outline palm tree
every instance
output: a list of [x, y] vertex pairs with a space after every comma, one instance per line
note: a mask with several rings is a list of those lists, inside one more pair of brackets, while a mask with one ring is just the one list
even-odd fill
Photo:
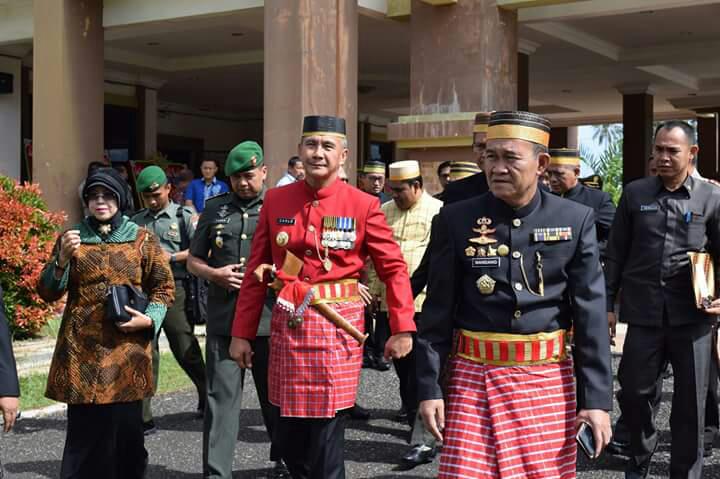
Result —
[[620, 140], [623, 135], [623, 126], [620, 124], [602, 124], [602, 125], [593, 125], [593, 139], [601, 146], [608, 146]]

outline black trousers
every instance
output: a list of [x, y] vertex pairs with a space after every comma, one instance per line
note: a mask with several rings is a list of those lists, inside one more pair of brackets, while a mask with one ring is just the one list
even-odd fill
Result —
[[669, 360], [673, 368], [674, 384], [670, 425], [672, 439], [670, 477], [700, 479], [702, 475], [703, 454], [702, 445], [711, 353], [712, 328], [709, 322], [679, 326], [645, 327], [629, 325], [618, 375], [622, 390], [622, 408], [630, 434], [631, 460], [641, 463], [650, 457], [657, 446], [658, 435], [653, 418], [653, 403], [657, 390], [656, 384], [665, 360]]
[[142, 400], [128, 403], [69, 405], [67, 413], [67, 433], [60, 475], [60, 479], [142, 479], [146, 468], [148, 457], [144, 444], [142, 417]]
[[[399, 380], [399, 390], [402, 406], [407, 412], [408, 420], [408, 424], [412, 427], [415, 421], [415, 415], [418, 409], [419, 403], [417, 395], [417, 376], [415, 354], [415, 348], [406, 356], [399, 359], [393, 359], [393, 363]], [[416, 336], [413, 333], [413, 344], [416, 340]], [[417, 314], [416, 313], [415, 318], [417, 324]]]
[[268, 376], [269, 356], [270, 350], [269, 341], [270, 337], [257, 337], [253, 344], [253, 368], [251, 369], [261, 409], [261, 411], [266, 430], [271, 441], [270, 458], [271, 461], [279, 461], [281, 456], [272, 439], [275, 435], [275, 431], [276, 425], [279, 420], [279, 409], [273, 406], [269, 401]]
[[384, 355], [384, 350], [385, 344], [390, 336], [389, 323], [387, 312], [383, 312], [379, 311], [373, 314], [366, 307], [365, 312], [365, 330], [369, 335], [368, 339], [365, 343], [364, 348], [364, 356], [374, 358], [382, 358]]
[[273, 406], [277, 411], [279, 419], [276, 425], [273, 443], [278, 449], [293, 479], [345, 479], [344, 456], [344, 434], [347, 417], [345, 413], [340, 412], [333, 418], [305, 418], [279, 417], [279, 408]]

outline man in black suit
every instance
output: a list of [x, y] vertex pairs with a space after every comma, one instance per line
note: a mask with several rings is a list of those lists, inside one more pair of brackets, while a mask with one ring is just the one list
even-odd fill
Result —
[[566, 199], [588, 206], [594, 210], [598, 243], [600, 250], [601, 261], [603, 261], [609, 232], [615, 213], [615, 207], [609, 194], [601, 190], [587, 187], [579, 181], [580, 167], [580, 155], [578, 149], [561, 148], [550, 150], [550, 161], [547, 171], [549, 178], [549, 185], [552, 192]]
[[[443, 192], [442, 200], [446, 205], [452, 203], [464, 200], [484, 193], [489, 190], [485, 174], [483, 171], [459, 180], [453, 181], [448, 184]], [[476, 156], [476, 163], [482, 171], [485, 152], [489, 117], [490, 113], [477, 113], [474, 121], [473, 132], [473, 151]]]
[[2, 413], [4, 421], [4, 431], [8, 432], [14, 425], [18, 410], [20, 392], [19, 385], [7, 319], [5, 313], [2, 288], [0, 286], [0, 410]]

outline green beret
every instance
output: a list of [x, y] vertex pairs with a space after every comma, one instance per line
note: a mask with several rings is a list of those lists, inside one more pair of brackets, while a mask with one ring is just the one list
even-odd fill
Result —
[[163, 169], [158, 166], [152, 165], [143, 169], [136, 179], [137, 190], [141, 193], [150, 192], [154, 191], [167, 183], [167, 177]]
[[251, 170], [259, 167], [263, 165], [263, 151], [259, 144], [253, 141], [245, 141], [234, 147], [230, 152], [225, 163], [225, 172], [226, 176], [230, 176], [234, 174]]

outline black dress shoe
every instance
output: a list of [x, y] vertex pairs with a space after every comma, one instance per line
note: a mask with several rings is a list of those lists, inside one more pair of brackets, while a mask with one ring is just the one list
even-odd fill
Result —
[[711, 457], [713, 454], [713, 443], [711, 442], [704, 442], [703, 447], [703, 457], [708, 458], [706, 457]]
[[639, 464], [638, 465], [632, 456], [628, 461], [625, 471], [625, 479], [645, 479], [648, 475], [651, 462], [653, 454], [657, 449], [660, 441], [657, 441], [651, 453], [646, 460]]
[[402, 457], [402, 464], [406, 469], [411, 469], [420, 465], [432, 462], [437, 453], [436, 447], [430, 447], [422, 444], [420, 445], [416, 445]]
[[275, 462], [272, 470], [270, 475], [270, 479], [286, 479], [291, 477], [291, 476], [284, 462], [281, 460]]
[[153, 420], [149, 420], [151, 421], [145, 422], [143, 424], [143, 431], [145, 436], [148, 436], [156, 433], [158, 429], [157, 428]]
[[362, 368], [366, 369], [375, 368], [376, 364], [374, 359], [372, 356], [364, 355], [363, 357]]
[[408, 414], [406, 409], [405, 408], [401, 408], [396, 414], [393, 419], [397, 422], [406, 423], [408, 419]]
[[623, 441], [612, 439], [605, 449], [605, 451], [612, 455], [627, 457], [630, 457], [629, 443]]
[[374, 359], [374, 369], [382, 372], [387, 371], [391, 368], [391, 364], [390, 362], [385, 360], [384, 357], [379, 357]]
[[369, 420], [370, 416], [370, 411], [360, 406], [356, 403], [351, 409], [350, 407], [349, 413], [350, 417], [355, 420]]

